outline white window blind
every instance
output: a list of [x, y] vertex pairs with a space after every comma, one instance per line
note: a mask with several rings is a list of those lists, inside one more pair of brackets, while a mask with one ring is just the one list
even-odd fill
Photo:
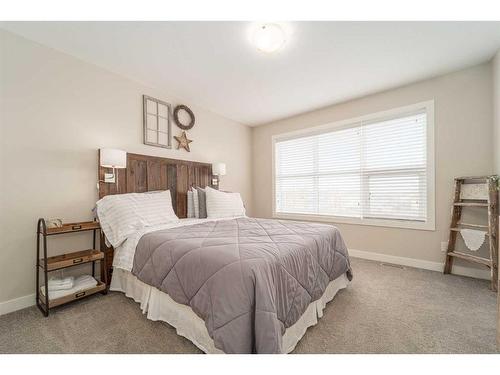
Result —
[[425, 108], [387, 119], [355, 122], [336, 130], [328, 130], [298, 137], [275, 140], [275, 214], [283, 214], [316, 215], [355, 218], [359, 219], [398, 220], [426, 222], [428, 213], [427, 114]]

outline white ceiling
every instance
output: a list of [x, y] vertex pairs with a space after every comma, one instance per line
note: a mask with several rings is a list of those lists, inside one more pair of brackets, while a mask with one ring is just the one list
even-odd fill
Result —
[[0, 27], [151, 86], [172, 93], [186, 102], [196, 104], [226, 117], [248, 125], [257, 125], [452, 71], [489, 60], [500, 47], [500, 22], [297, 22], [281, 23], [290, 35], [285, 47], [277, 53], [267, 54], [258, 51], [249, 41], [249, 32], [255, 24], [248, 22], [1, 22]]

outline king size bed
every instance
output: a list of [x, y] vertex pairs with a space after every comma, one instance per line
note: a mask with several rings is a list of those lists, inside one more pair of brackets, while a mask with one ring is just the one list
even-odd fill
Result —
[[[176, 328], [178, 334], [187, 338], [205, 353], [287, 353], [292, 351], [309, 326], [316, 324], [327, 302], [331, 300], [339, 290], [346, 287], [352, 277], [347, 249], [338, 230], [331, 225], [266, 219], [251, 218], [244, 215], [244, 210], [232, 208], [230, 202], [240, 195], [220, 192], [210, 188], [211, 166], [207, 164], [129, 154], [123, 188], [110, 192], [108, 187], [101, 188], [98, 214], [106, 239], [114, 248], [113, 270], [110, 289], [121, 292], [138, 302], [148, 319], [164, 321]], [[187, 191], [191, 185], [206, 188], [208, 218], [187, 218]], [[143, 171], [143, 180], [154, 182], [137, 188], [138, 171]], [[101, 166], [99, 174], [105, 173]]]

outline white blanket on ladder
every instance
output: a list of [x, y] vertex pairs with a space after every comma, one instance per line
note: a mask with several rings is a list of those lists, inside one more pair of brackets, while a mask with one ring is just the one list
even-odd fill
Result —
[[467, 229], [460, 229], [460, 233], [463, 238], [466, 245], [471, 251], [477, 251], [482, 245], [484, 243], [487, 232], [479, 230]]

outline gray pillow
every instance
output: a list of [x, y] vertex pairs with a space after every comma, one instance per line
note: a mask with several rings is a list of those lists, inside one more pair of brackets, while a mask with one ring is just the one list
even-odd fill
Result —
[[196, 188], [198, 192], [199, 212], [199, 218], [207, 218], [207, 213], [206, 198], [206, 194], [205, 190], [198, 187], [197, 188]]

